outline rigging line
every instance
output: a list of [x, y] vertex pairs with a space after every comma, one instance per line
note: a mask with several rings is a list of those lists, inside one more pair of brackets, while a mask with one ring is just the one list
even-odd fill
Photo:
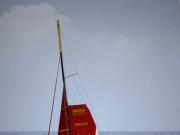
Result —
[[[64, 78], [67, 80], [67, 83], [73, 83], [74, 87], [75, 85], [77, 90], [78, 89], [77, 84], [76, 86], [73, 80], [74, 78], [75, 80], [74, 76], [73, 78], [68, 80], [68, 77], [71, 77], [76, 75], [79, 73], [72, 74], [71, 70], [73, 70], [73, 68], [71, 64], [69, 63], [68, 65], [67, 62], [64, 62], [64, 64], [66, 68], [67, 72], [69, 72], [71, 75]], [[70, 100], [72, 96], [72, 100], [73, 100], [77, 103], [79, 102], [77, 102], [79, 98], [76, 97], [78, 97], [78, 96], [77, 93], [78, 92], [75, 92], [74, 88], [70, 88], [70, 84], [69, 86], [68, 84], [67, 87], [69, 87], [69, 89], [67, 89], [72, 91], [70, 93], [69, 91], [70, 96], [69, 97]], [[72, 61], [72, 59], [68, 57], [71, 61]], [[71, 93], [73, 92], [74, 94], [72, 94]], [[77, 95], [77, 96], [75, 96], [74, 95], [75, 93], [75, 95]], [[84, 97], [83, 98], [84, 100]]]
[[72, 55], [72, 51], [71, 50], [65, 37], [64, 34], [63, 30], [61, 30], [62, 32], [62, 37], [63, 37], [65, 42], [66, 42], [68, 50], [69, 50], [71, 59], [73, 63], [76, 70], [79, 71], [76, 69], [78, 69], [75, 63], [75, 61]]
[[[61, 29], [62, 33], [62, 36], [64, 39], [67, 45], [68, 51], [69, 49], [71, 59], [73, 63], [74, 67], [77, 72], [78, 74], [79, 72], [78, 73], [78, 69], [75, 61], [72, 55], [72, 52], [66, 39], [64, 35], [63, 29], [62, 31]], [[79, 73], [79, 76], [79, 77], [81, 81], [80, 80], [80, 85], [82, 82], [82, 80]], [[82, 86], [82, 89], [86, 91], [85, 89], [86, 88]], [[87, 96], [87, 93], [86, 94]]]
[[[70, 92], [69, 93], [68, 99], [75, 101], [75, 103], [78, 103], [77, 100], [78, 99], [76, 95], [74, 93], [73, 88], [69, 87], [72, 85], [67, 85], [68, 89], [72, 91]], [[72, 83], [69, 81], [71, 80], [67, 81], [68, 84]]]
[[[72, 73], [74, 72], [74, 68], [72, 65], [72, 60], [71, 61], [71, 63], [67, 64], [66, 62], [65, 65], [66, 67], [69, 71], [70, 75], [66, 76], [65, 77], [65, 78], [67, 81], [68, 82], [75, 86], [73, 89], [73, 87], [68, 89], [72, 91], [70, 92], [72, 92], [76, 95], [77, 95], [77, 96], [75, 96], [74, 96], [73, 100], [74, 98], [76, 102], [77, 100], [76, 99], [80, 99], [76, 97], [79, 97], [78, 96], [77, 89], [78, 90], [79, 89], [77, 83], [76, 85], [74, 80], [76, 80], [75, 76], [79, 74], [80, 73], [75, 72], [76, 73]], [[82, 95], [80, 90], [80, 94], [81, 94], [83, 99], [86, 99], [83, 97], [83, 93]], [[68, 58], [71, 59], [70, 57]], [[71, 72], [72, 70], [73, 72]]]
[[[78, 75], [79, 75], [77, 66], [76, 65], [75, 61], [72, 55], [72, 52], [64, 35], [63, 30], [61, 30], [62, 34], [62, 36], [67, 45], [67, 47], [66, 45], [68, 52], [69, 50], [70, 56], [70, 58], [72, 62], [72, 64], [69, 64], [69, 66], [73, 69], [71, 70], [75, 69], [73, 70], [77, 71]], [[87, 91], [84, 89], [83, 88], [81, 85], [81, 89], [79, 89], [80, 94], [82, 97], [84, 102], [86, 102], [86, 101], [90, 103], [88, 104], [91, 104], [86, 95], [88, 94], [86, 94], [82, 91]], [[76, 89], [78, 89], [78, 87], [76, 79], [74, 77], [74, 82], [73, 80], [75, 87], [76, 85]], [[79, 80], [79, 84], [82, 85], [81, 83]], [[66, 65], [68, 68], [68, 64]], [[92, 111], [92, 106], [91, 109]]]
[[[73, 77], [73, 76], [78, 75], [79, 73], [76, 73], [66, 77], [72, 77], [72, 78], [69, 79], [69, 81], [71, 81], [71, 83], [73, 83], [75, 87], [75, 89], [74, 88], [72, 88], [72, 91], [74, 91], [75, 94], [78, 96], [75, 96], [75, 99], [76, 99], [76, 97], [78, 97], [80, 95], [80, 97], [82, 97], [83, 101], [86, 101], [86, 99], [82, 91], [81, 91], [81, 89], [79, 89], [78, 85], [77, 85], [76, 77]], [[72, 68], [72, 66], [71, 65], [69, 65]], [[80, 90], [77, 92], [78, 89]], [[66, 78], [68, 80], [68, 78]], [[78, 94], [80, 94], [78, 95]], [[79, 99], [79, 98], [78, 99]]]
[[76, 73], [72, 74], [68, 76], [64, 77], [67, 78], [77, 75], [79, 73]]
[[57, 66], [56, 78], [54, 88], [54, 92], [52, 104], [50, 118], [48, 131], [48, 135], [50, 135], [51, 124], [52, 122], [52, 118], [54, 106], [54, 104], [56, 92], [57, 83], [59, 71], [60, 60], [60, 56], [59, 55], [58, 68]]
[[[64, 40], [66, 42], [67, 46], [66, 47], [67, 47], [67, 50], [69, 51], [70, 54], [70, 56], [68, 55], [71, 61], [72, 61], [72, 64], [69, 64], [69, 66], [68, 65], [67, 63], [65, 63], [67, 67], [71, 67], [72, 70], [74, 69], [75, 70], [75, 72], [78, 71], [78, 69], [75, 62], [75, 60], [73, 59], [72, 52], [64, 35], [64, 33], [61, 27], [61, 33], [62, 33], [62, 37]], [[86, 98], [84, 96], [83, 92], [81, 90], [79, 91], [81, 96], [82, 95], [83, 100], [85, 101]], [[77, 83], [76, 84], [74, 83], [75, 86], [76, 86], [77, 89], [79, 88], [77, 87]], [[79, 73], [77, 72], [79, 76]], [[70, 71], [71, 74], [71, 71]], [[75, 81], [72, 81], [75, 82]], [[70, 69], [70, 68], [69, 68]], [[74, 79], [75, 80], [75, 79]]]
[[[72, 91], [71, 88], [68, 87], [71, 85], [67, 85], [68, 88], [65, 90], [67, 91], [71, 90], [71, 92], [67, 92], [69, 93], [69, 97], [66, 98], [72, 99], [70, 98], [73, 97], [72, 98], [76, 103], [77, 101], [76, 97], [75, 95], [74, 97], [72, 93], [71, 95]], [[65, 71], [69, 73], [72, 74], [70, 68], [66, 62], [64, 62], [64, 66], [67, 67], [65, 69], [67, 70]], [[68, 81], [66, 81], [66, 83], [70, 83], [71, 82], [66, 79], [68, 78], [66, 77], [64, 78]]]
[[[73, 83], [73, 85], [76, 87], [76, 90], [78, 90], [79, 89], [77, 83], [76, 83], [76, 78], [73, 77], [73, 76], [78, 75], [79, 73], [76, 73], [71, 75], [64, 78], [68, 81], [68, 77], [73, 77], [72, 79], [69, 80], [69, 84], [70, 82]], [[78, 103], [77, 101], [79, 101], [79, 100], [76, 100], [80, 98], [75, 98], [79, 96], [77, 95], [77, 91], [76, 92], [74, 88], [70, 88], [71, 89], [71, 92], [74, 92], [75, 95], [77, 95], [77, 96], [72, 96], [73, 97], [73, 99], [76, 99], [74, 101]], [[69, 65], [66, 63], [66, 67], [67, 67], [67, 69], [70, 69], [70, 67], [73, 69], [72, 66], [70, 64]], [[82, 96], [84, 102], [85, 100], [83, 93], [81, 91], [79, 91], [80, 92], [80, 94]], [[71, 73], [71, 72], [69, 71]], [[72, 94], [72, 95], [74, 95]]]
[[[65, 67], [66, 71], [65, 69], [66, 74], [72, 75], [74, 73], [71, 72], [71, 68], [66, 61], [65, 63], [64, 61], [64, 65], [66, 68]], [[65, 76], [65, 80], [67, 77], [69, 76]]]
[[79, 75], [79, 81], [83, 90], [89, 104], [89, 106], [92, 111], [92, 112], [94, 115], [99, 126], [100, 128], [101, 126], [101, 125], [100, 121], [99, 121], [97, 116], [92, 105], [92, 103], [88, 95], [83, 82], [82, 79], [81, 75], [80, 77]]
[[[82, 77], [81, 79], [80, 73], [79, 75], [79, 81], [84, 92], [88, 102], [89, 102], [89, 105], [92, 111], [96, 118], [97, 118], [97, 117], [94, 110], [92, 106], [92, 104], [89, 99], [88, 95], [85, 88], [83, 84]], [[64, 34], [63, 30], [61, 30], [62, 34], [62, 36], [64, 39], [67, 45], [67, 47], [70, 53], [70, 56], [74, 65], [74, 66], [78, 73], [79, 73], [76, 63], [75, 62], [75, 61], [72, 55], [72, 52], [65, 37]], [[97, 119], [97, 123], [98, 121], [100, 128], [101, 126], [101, 125], [99, 121]]]
[[[61, 30], [62, 34], [62, 38], [63, 37], [65, 42], [66, 42], [68, 50], [69, 50], [71, 59], [73, 63], [75, 69], [79, 74], [77, 66], [74, 59], [72, 55], [72, 52], [66, 39], [64, 34], [63, 30]], [[87, 95], [87, 94], [86, 90], [84, 86], [81, 86], [90, 105], [91, 103], [90, 102], [90, 101]], [[79, 79], [82, 81], [79, 81], [81, 85], [83, 85], [82, 80], [80, 74], [79, 75]], [[91, 105], [90, 106], [90, 107], [93, 111], [93, 107], [92, 109]]]
[[82, 96], [82, 100], [85, 104], [86, 103], [86, 99], [82, 91], [78, 88], [78, 85], [77, 78], [73, 78], [74, 81], [73, 82], [76, 87], [77, 91], [79, 89], [79, 95]]
[[69, 99], [73, 100], [75, 103], [78, 103], [76, 96], [77, 97], [76, 95], [75, 97], [72, 91], [69, 93]]

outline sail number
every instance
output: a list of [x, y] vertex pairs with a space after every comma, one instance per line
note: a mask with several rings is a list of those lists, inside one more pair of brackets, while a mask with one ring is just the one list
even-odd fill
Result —
[[77, 122], [73, 125], [78, 126], [87, 126], [88, 124], [88, 122]]

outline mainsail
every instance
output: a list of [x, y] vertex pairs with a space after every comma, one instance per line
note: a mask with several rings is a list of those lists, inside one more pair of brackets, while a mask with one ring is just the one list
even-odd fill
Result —
[[61, 37], [59, 20], [57, 20], [57, 21], [58, 40], [60, 53], [61, 67], [63, 83], [63, 89], [61, 106], [60, 119], [59, 124], [58, 135], [97, 135], [97, 132], [96, 125], [90, 112], [86, 104], [72, 105], [68, 105], [67, 96], [65, 79], [63, 61], [63, 55], [61, 45]]

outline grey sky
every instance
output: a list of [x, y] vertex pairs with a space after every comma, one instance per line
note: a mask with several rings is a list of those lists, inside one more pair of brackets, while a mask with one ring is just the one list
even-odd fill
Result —
[[[62, 39], [64, 47], [66, 74], [68, 75], [77, 71], [70, 58], [70, 52], [67, 46], [68, 44], [76, 62], [81, 78], [77, 77], [67, 80], [68, 86], [69, 100], [71, 104], [85, 102], [90, 105], [98, 127], [101, 130], [180, 130], [180, 85], [179, 83], [180, 77], [180, 6], [178, 0], [116, 0], [111, 1], [107, 0], [98, 0], [90, 1], [78, 0], [74, 1], [60, 0], [39, 1], [23, 0], [3, 0], [0, 5], [0, 109], [0, 130], [47, 130], [49, 121], [50, 109], [53, 92], [58, 55], [56, 24], [55, 19], [55, 14], [60, 15], [64, 37]], [[58, 89], [53, 120], [52, 130], [57, 130], [61, 97], [62, 86], [61, 77], [58, 82]], [[84, 87], [88, 96], [85, 99]], [[79, 84], [83, 79], [83, 86]]]

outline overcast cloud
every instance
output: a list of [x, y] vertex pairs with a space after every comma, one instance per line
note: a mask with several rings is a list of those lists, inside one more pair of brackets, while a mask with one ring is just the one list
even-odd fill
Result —
[[[127, 13], [128, 19], [123, 16], [121, 26], [115, 24], [120, 31], [113, 30], [113, 26], [103, 29], [103, 25], [95, 31], [99, 23], [97, 18], [97, 24], [91, 23], [82, 25], [77, 23], [78, 21], [71, 16], [61, 12], [51, 4], [45, 3], [40, 4], [13, 5], [2, 13], [0, 17], [0, 104], [1, 111], [0, 120], [0, 130], [33, 130], [46, 131], [48, 127], [53, 90], [58, 58], [57, 36], [55, 19], [57, 14], [61, 21], [63, 32], [63, 36], [62, 40], [64, 47], [66, 75], [76, 72], [69, 55], [68, 44], [71, 49], [73, 55], [84, 83], [89, 99], [81, 99], [83, 88], [78, 87], [79, 83], [77, 79], [68, 80], [68, 84], [73, 86], [68, 86], [69, 98], [71, 104], [83, 102], [91, 104], [97, 125], [100, 130], [180, 130], [180, 103], [180, 86], [179, 82], [180, 78], [180, 23], [180, 13], [178, 8], [176, 18], [168, 14], [172, 9], [167, 9], [168, 15], [161, 13], [162, 9], [154, 15], [151, 9], [145, 16], [143, 13], [137, 16], [137, 20]], [[58, 89], [53, 120], [52, 130], [57, 130], [59, 118], [59, 109], [62, 86], [60, 77], [58, 83]], [[148, 16], [151, 12], [153, 16]], [[107, 24], [112, 20], [107, 20]], [[139, 10], [143, 12], [144, 8]], [[88, 27], [92, 25], [95, 27]]]

